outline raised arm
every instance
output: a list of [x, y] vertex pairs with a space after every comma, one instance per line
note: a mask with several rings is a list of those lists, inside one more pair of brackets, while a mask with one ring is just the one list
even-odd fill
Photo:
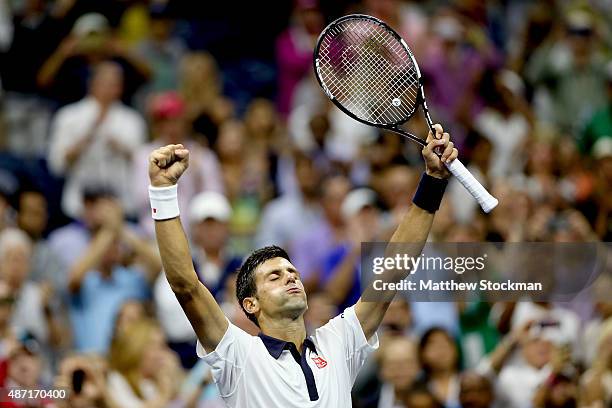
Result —
[[[221, 309], [210, 292], [198, 279], [194, 269], [187, 239], [178, 216], [172, 218], [155, 221], [155, 229], [157, 241], [166, 277], [179, 302], [190, 322], [199, 340], [207, 351], [214, 350], [228, 328], [228, 321]], [[165, 195], [174, 188], [180, 177], [188, 166], [189, 151], [179, 144], [165, 146], [154, 151], [149, 157], [149, 175], [153, 193]]]
[[[435, 125], [436, 137], [430, 132], [427, 139], [428, 143], [422, 150], [426, 165], [426, 174], [430, 179], [421, 181], [421, 186], [437, 191], [443, 190], [445, 182], [441, 182], [451, 176], [442, 161], [451, 161], [458, 157], [458, 153], [453, 144], [448, 133], [444, 133], [442, 128], [439, 124]], [[433, 222], [435, 210], [421, 208], [418, 204], [413, 203], [395, 231], [391, 238], [390, 243], [411, 243], [408, 255], [414, 257], [419, 256], [426, 241]], [[364, 301], [362, 295], [355, 307], [355, 311], [365, 334], [368, 339], [376, 332], [390, 303], [396, 294], [395, 290], [376, 291], [375, 297], [380, 301]], [[379, 276], [385, 282], [398, 282], [406, 277], [410, 271], [404, 270], [397, 273], [393, 271], [388, 271]], [[434, 148], [439, 146], [444, 151], [440, 158], [434, 152]], [[366, 286], [363, 293], [374, 289]]]

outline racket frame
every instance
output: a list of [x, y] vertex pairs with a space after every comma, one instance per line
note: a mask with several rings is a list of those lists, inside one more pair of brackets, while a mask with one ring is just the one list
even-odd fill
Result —
[[[326, 26], [319, 36], [313, 54], [313, 66], [316, 74], [315, 77], [326, 94], [339, 109], [354, 119], [367, 125], [372, 126], [391, 131], [407, 138], [423, 146], [427, 145], [426, 141], [402, 129], [400, 125], [404, 124], [414, 116], [420, 107], [422, 108], [427, 124], [433, 135], [435, 135], [435, 131], [425, 99], [421, 72], [415, 57], [401, 36], [383, 21], [375, 17], [363, 14], [352, 14], [337, 19]], [[334, 27], [347, 20], [353, 20], [357, 18], [370, 20], [381, 26], [399, 42], [410, 58], [416, 70], [418, 85], [418, 91], [417, 98], [414, 109], [403, 119], [393, 123], [385, 124], [371, 122], [360, 118], [344, 107], [334, 96], [329, 90], [322, 80], [321, 76], [318, 56], [323, 37]]]
[[[433, 135], [436, 134], [425, 99], [422, 77], [417, 61], [409, 47], [399, 34], [383, 21], [372, 16], [361, 14], [352, 14], [337, 19], [326, 26], [319, 36], [313, 54], [313, 64], [316, 78], [325, 93], [339, 109], [350, 117], [364, 124], [391, 131], [412, 140], [422, 146], [426, 146], [426, 141], [404, 130], [400, 126], [408, 121], [416, 112], [421, 105], [427, 124]], [[375, 123], [359, 118], [343, 106], [333, 95], [322, 81], [318, 57], [323, 37], [332, 29], [345, 20], [364, 19], [373, 21], [392, 35], [402, 46], [407, 53], [415, 67], [417, 75], [418, 88], [419, 88], [414, 108], [404, 119], [393, 123], [385, 124]], [[497, 206], [498, 200], [490, 194], [466, 168], [458, 158], [453, 161], [445, 164], [448, 169], [471, 194], [478, 202], [483, 210], [488, 213]], [[436, 154], [441, 155], [441, 151], [437, 150]]]

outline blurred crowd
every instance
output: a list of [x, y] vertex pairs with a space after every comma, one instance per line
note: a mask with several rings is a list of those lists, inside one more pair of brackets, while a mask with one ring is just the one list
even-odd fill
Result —
[[[235, 298], [235, 270], [250, 250], [273, 243], [285, 247], [302, 276], [309, 295], [308, 330], [315, 329], [358, 299], [360, 242], [387, 240], [409, 205], [423, 168], [419, 148], [396, 135], [357, 123], [334, 107], [319, 88], [312, 70], [312, 50], [324, 25], [345, 13], [362, 12], [384, 19], [404, 37], [420, 63], [432, 118], [450, 132], [464, 164], [501, 202], [490, 215], [484, 215], [457, 181], [451, 181], [429, 237], [432, 242], [574, 242], [611, 241], [612, 229], [612, 5], [609, 1], [447, 0], [412, 1], [392, 0], [288, 0], [264, 6], [261, 2], [184, 2], [169, 0], [0, 0], [0, 386], [23, 388], [65, 387], [71, 394], [67, 400], [45, 400], [33, 406], [78, 407], [221, 407], [222, 403], [207, 366], [195, 356], [195, 335], [166, 281], [154, 241], [148, 196], [147, 156], [156, 146], [180, 142], [190, 149], [190, 167], [178, 186], [182, 222], [190, 239], [196, 271], [232, 321], [254, 335], [258, 330], [243, 314]], [[550, 302], [489, 303], [415, 302], [401, 296], [392, 304], [380, 330], [381, 346], [354, 384], [354, 407], [536, 408], [609, 407], [612, 402], [612, 300], [607, 292], [562, 304]], [[427, 126], [419, 114], [405, 126], [415, 134], [426, 135]], [[1, 406], [27, 406], [15, 400]]]

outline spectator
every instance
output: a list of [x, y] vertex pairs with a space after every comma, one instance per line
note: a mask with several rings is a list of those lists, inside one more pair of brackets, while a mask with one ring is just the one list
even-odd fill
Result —
[[[44, 387], [43, 376], [43, 362], [39, 346], [35, 340], [31, 339], [17, 345], [11, 354], [8, 363], [8, 374], [4, 386], [8, 388], [12, 388], [24, 390], [35, 389], [40, 389]], [[18, 408], [23, 406], [19, 398], [12, 398], [7, 396], [9, 402], [3, 402], [3, 406], [10, 408]], [[42, 398], [42, 403], [38, 406], [49, 406], [50, 399]]]
[[91, 79], [88, 96], [75, 104], [69, 105], [58, 111], [53, 121], [49, 157], [49, 163], [53, 173], [66, 177], [66, 183], [62, 198], [62, 210], [71, 217], [76, 219], [81, 215], [84, 189], [91, 186], [103, 187], [115, 192], [128, 214], [134, 215], [136, 209], [129, 181], [134, 150], [144, 142], [145, 132], [144, 122], [138, 113], [119, 102], [123, 87], [124, 78], [120, 66], [115, 63], [106, 61], [96, 66]]
[[320, 279], [324, 269], [326, 259], [331, 249], [347, 239], [345, 221], [341, 212], [341, 205], [350, 189], [350, 183], [346, 177], [338, 175], [327, 179], [322, 182], [321, 204], [324, 217], [317, 223], [311, 226], [301, 235], [294, 240], [291, 245], [291, 255], [293, 263], [300, 272], [302, 280], [307, 290], [312, 289], [319, 285]]
[[412, 389], [405, 395], [403, 399], [404, 403], [407, 408], [444, 408], [445, 406], [438, 402], [434, 395], [425, 387], [419, 386]]
[[113, 339], [109, 354], [109, 367], [111, 371], [108, 378], [108, 391], [116, 406], [124, 408], [165, 407], [173, 400], [178, 390], [182, 374], [176, 356], [167, 348], [162, 331], [155, 322], [146, 319], [137, 322], [127, 328]]
[[418, 351], [420, 363], [422, 367], [424, 375], [423, 379], [434, 397], [439, 403], [448, 408], [459, 407], [459, 359], [457, 346], [454, 340], [445, 329], [438, 328], [431, 328], [422, 335], [419, 344]]
[[328, 295], [341, 310], [356, 302], [361, 294], [360, 277], [359, 272], [360, 268], [361, 242], [374, 242], [381, 232], [380, 221], [380, 212], [376, 205], [377, 196], [372, 190], [365, 188], [358, 188], [350, 192], [342, 202], [341, 210], [342, 216], [346, 224], [346, 238], [341, 243], [330, 249], [326, 257], [322, 275], [320, 277], [320, 283]]
[[597, 354], [590, 369], [583, 376], [583, 387], [584, 400], [582, 401], [585, 405], [592, 404], [602, 404], [598, 406], [604, 406], [609, 405], [612, 401], [612, 319], [608, 318], [603, 324], [597, 347]]
[[106, 375], [107, 369], [107, 365], [105, 359], [84, 355], [72, 355], [67, 357], [61, 362], [55, 382], [55, 387], [67, 390], [67, 398], [54, 401], [56, 408], [84, 408], [95, 407], [114, 408], [115, 406], [107, 385]]
[[122, 304], [117, 314], [114, 324], [113, 333], [116, 334], [122, 332], [128, 327], [138, 321], [148, 316], [145, 305], [141, 300], [131, 299]]
[[112, 61], [119, 65], [124, 73], [125, 85], [118, 94], [117, 99], [124, 97], [125, 102], [129, 102], [134, 93], [150, 75], [150, 68], [124, 45], [113, 33], [105, 16], [98, 13], [87, 13], [79, 17], [75, 22], [69, 35], [63, 39], [55, 51], [41, 66], [37, 76], [38, 85], [44, 89], [55, 100], [61, 104], [76, 102], [85, 96], [88, 82], [92, 75], [91, 71], [100, 63], [106, 61]]
[[594, 150], [597, 170], [595, 178], [595, 200], [598, 208], [595, 220], [595, 227], [598, 237], [607, 242], [612, 235], [612, 223], [610, 223], [612, 210], [612, 199], [610, 194], [606, 194], [612, 181], [612, 138], [604, 138], [596, 143]]
[[[465, 34], [469, 29], [453, 10], [444, 9], [432, 19], [431, 25], [434, 36], [422, 60], [421, 67], [427, 80], [427, 98], [436, 117], [446, 123], [469, 122], [482, 110], [483, 104], [481, 96], [476, 92], [476, 88], [486, 67], [492, 65], [495, 58], [495, 54], [490, 45], [486, 43], [487, 39], [480, 45], [480, 49], [475, 45], [469, 43], [469, 37]], [[451, 132], [456, 143], [462, 143], [465, 136], [465, 130], [456, 126]]]
[[558, 374], [550, 377], [545, 383], [540, 386], [534, 399], [533, 406], [536, 408], [555, 408], [578, 407], [578, 385], [573, 377], [571, 378], [563, 374]]
[[461, 375], [459, 397], [460, 403], [462, 408], [493, 408], [495, 399], [494, 396], [494, 390], [492, 385], [488, 378], [477, 373], [468, 371]]
[[512, 317], [512, 328], [518, 328], [530, 321], [541, 322], [545, 325], [547, 324], [555, 329], [559, 337], [558, 340], [572, 345], [573, 350], [577, 349], [580, 323], [579, 317], [573, 311], [548, 302], [517, 302]]
[[58, 315], [52, 310], [52, 302], [53, 296], [51, 286], [47, 283], [38, 284], [28, 280], [31, 269], [31, 263], [32, 243], [26, 234], [20, 230], [11, 228], [3, 230], [0, 234], [0, 277], [8, 286], [15, 299], [15, 303], [12, 318], [12, 325], [17, 338], [23, 338], [27, 336], [32, 336], [42, 343], [52, 346], [61, 346], [65, 331], [58, 320]]
[[180, 396], [180, 400], [185, 401], [188, 406], [193, 406], [211, 408], [224, 408], [226, 406], [212, 377], [211, 367], [204, 361], [200, 360], [189, 372], [186, 379], [181, 386]]
[[612, 109], [612, 60], [606, 65], [607, 93], [607, 100], [593, 116], [589, 120], [578, 142], [581, 151], [586, 154], [593, 154], [595, 145], [600, 139], [612, 137]]
[[14, 296], [12, 296], [10, 288], [4, 281], [0, 280], [0, 386], [3, 385], [7, 375], [8, 361], [10, 354], [18, 342], [12, 327], [11, 322], [15, 300]]
[[[150, 245], [124, 226], [120, 204], [106, 199], [102, 204], [105, 216], [101, 228], [96, 232], [87, 248], [71, 268], [69, 274], [68, 287], [71, 294], [70, 303], [70, 311], [75, 340], [75, 348], [81, 352], [92, 352], [104, 353], [110, 344], [113, 327], [118, 311], [123, 303], [132, 299], [142, 300], [149, 296], [149, 285], [161, 270], [161, 262], [157, 253]], [[125, 266], [121, 244], [125, 245], [133, 252], [134, 260]]]
[[603, 68], [605, 64], [599, 51], [600, 44], [593, 14], [590, 10], [573, 8], [565, 14], [565, 34], [562, 39], [551, 44], [544, 43], [533, 55], [526, 68], [526, 76], [530, 82], [541, 90], [551, 108], [550, 114], [546, 114], [543, 103], [535, 105], [536, 112], [542, 119], [546, 118], [561, 130], [562, 134], [576, 138], [585, 122], [592, 117], [596, 110], [605, 104], [606, 94], [600, 91], [606, 88], [605, 74]]
[[10, 216], [9, 218], [10, 210], [10, 205], [7, 197], [4, 192], [0, 191], [0, 231], [4, 229], [6, 226], [10, 225]]
[[279, 36], [276, 42], [276, 58], [280, 73], [278, 77], [278, 85], [279, 91], [277, 104], [279, 113], [285, 118], [293, 108], [293, 94], [297, 85], [312, 69], [312, 51], [318, 36], [324, 26], [324, 19], [319, 9], [317, 0], [299, 0], [294, 2], [293, 16], [291, 25]]
[[[1, 71], [3, 89], [8, 93], [4, 99], [8, 134], [8, 147], [10, 151], [20, 155], [41, 157], [45, 154], [47, 146], [47, 129], [51, 115], [51, 109], [42, 97], [36, 78], [39, 68], [52, 53], [69, 29], [66, 25], [66, 15], [72, 8], [74, 2], [50, 2], [45, 0], [23, 2], [22, 8], [14, 8], [12, 41], [7, 44], [8, 48], [2, 56]], [[9, 2], [3, 0], [2, 5]]]
[[92, 237], [101, 227], [104, 221], [104, 215], [102, 211], [104, 208], [104, 202], [110, 199], [115, 199], [114, 193], [99, 187], [87, 187], [83, 192], [83, 210], [78, 218], [74, 221], [53, 231], [49, 236], [49, 246], [60, 262], [62, 270], [62, 275], [57, 277], [61, 290], [67, 290], [68, 286], [68, 271], [73, 265], [79, 257], [86, 249]]
[[142, 103], [146, 99], [146, 95], [177, 89], [179, 82], [179, 64], [185, 52], [185, 46], [181, 39], [173, 35], [174, 22], [165, 6], [151, 5], [149, 15], [150, 19], [149, 24], [150, 36], [136, 46], [136, 54], [151, 67], [151, 78], [143, 87], [141, 91], [144, 97]]
[[[222, 78], [215, 60], [210, 54], [201, 51], [188, 53], [183, 56], [180, 63], [179, 88], [181, 96], [185, 102], [186, 108], [186, 116], [188, 121], [197, 125], [200, 118], [208, 116], [216, 126], [220, 126], [224, 122], [233, 116], [233, 108], [230, 102], [222, 97]], [[229, 103], [230, 106], [224, 106]]]
[[582, 352], [581, 356], [584, 362], [589, 366], [593, 364], [598, 349], [591, 346], [598, 343], [605, 322], [612, 317], [612, 302], [604, 301], [605, 297], [604, 293], [609, 293], [610, 287], [609, 277], [603, 275], [600, 282], [596, 282], [594, 286], [595, 291], [594, 296], [596, 301], [594, 307], [594, 314], [589, 321], [585, 322], [581, 336], [580, 348]]
[[47, 281], [51, 283], [57, 291], [61, 291], [65, 289], [63, 280], [64, 274], [59, 258], [52, 250], [44, 235], [46, 233], [48, 221], [48, 206], [46, 197], [40, 191], [33, 189], [26, 189], [19, 192], [17, 214], [17, 224], [19, 228], [27, 234], [32, 241], [33, 247], [31, 260], [32, 268], [31, 278], [36, 281]]
[[194, 245], [194, 256], [196, 270], [202, 282], [210, 289], [214, 297], [225, 287], [225, 280], [239, 268], [242, 261], [241, 257], [231, 254], [228, 246], [229, 232], [229, 222], [233, 211], [225, 196], [215, 192], [205, 192], [197, 195], [190, 203], [189, 219], [192, 224], [191, 239]]
[[221, 125], [215, 147], [220, 159], [221, 171], [229, 200], [234, 208], [234, 216], [232, 220], [232, 232], [238, 236], [252, 237], [256, 230], [262, 205], [272, 196], [272, 180], [268, 177], [270, 164], [267, 156], [262, 156], [259, 149], [255, 151], [248, 148], [245, 126], [240, 122], [232, 120]]
[[131, 190], [131, 194], [135, 196], [141, 225], [147, 233], [153, 233], [153, 223], [150, 217], [150, 206], [148, 198], [148, 170], [147, 166], [149, 153], [156, 148], [168, 144], [184, 144], [190, 151], [190, 170], [181, 186], [181, 200], [178, 207], [187, 212], [188, 204], [195, 195], [202, 191], [210, 191], [223, 192], [224, 188], [218, 161], [214, 153], [209, 149], [196, 144], [191, 138], [190, 131], [186, 117], [185, 104], [182, 98], [176, 92], [167, 92], [152, 97], [149, 108], [152, 130], [155, 137], [154, 141], [139, 148], [135, 154]]
[[506, 177], [519, 173], [522, 169], [521, 154], [530, 132], [530, 124], [524, 112], [529, 109], [524, 109], [525, 102], [521, 98], [521, 94], [524, 88], [522, 81], [516, 74], [510, 71], [503, 71], [496, 73], [489, 72], [484, 75], [481, 94], [485, 97], [486, 106], [475, 119], [475, 128], [486, 138], [490, 140], [493, 149], [491, 155], [498, 160], [491, 161], [488, 173], [492, 178]]
[[510, 408], [518, 407], [531, 406], [537, 388], [547, 379], [551, 372], [550, 364], [556, 347], [550, 339], [552, 333], [538, 324], [536, 324], [529, 328], [525, 335], [520, 340], [520, 354], [523, 360], [514, 364], [505, 364], [501, 369], [496, 382], [497, 396], [501, 404]]
[[[259, 229], [255, 238], [255, 246], [260, 247], [275, 244], [290, 246], [291, 242], [299, 236], [308, 226], [316, 223], [321, 219], [320, 208], [318, 201], [319, 187], [321, 175], [314, 165], [312, 158], [304, 154], [296, 152], [294, 156], [295, 164], [295, 172], [299, 190], [297, 194], [286, 194], [268, 203], [262, 213]], [[293, 220], [288, 224], [286, 220]]]
[[379, 375], [382, 382], [377, 408], [393, 408], [401, 404], [402, 398], [409, 393], [411, 389], [417, 382], [420, 369], [417, 352], [416, 344], [408, 338], [401, 336], [390, 340], [380, 349], [380, 368]]

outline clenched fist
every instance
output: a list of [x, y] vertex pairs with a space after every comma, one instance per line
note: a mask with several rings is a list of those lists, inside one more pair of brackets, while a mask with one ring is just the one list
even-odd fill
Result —
[[149, 158], [149, 175], [151, 185], [155, 187], [166, 187], [176, 184], [178, 180], [188, 167], [189, 155], [189, 151], [181, 144], [169, 145], [159, 148], [152, 152]]

